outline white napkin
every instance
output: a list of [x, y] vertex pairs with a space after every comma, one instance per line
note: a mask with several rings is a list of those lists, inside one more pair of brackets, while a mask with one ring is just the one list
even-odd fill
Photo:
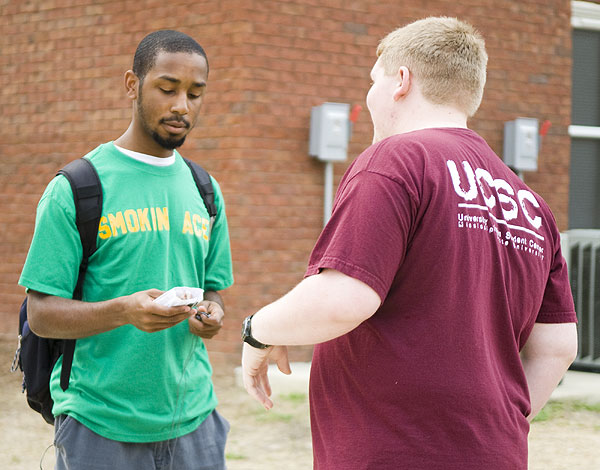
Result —
[[199, 303], [203, 300], [203, 289], [199, 288], [185, 287], [175, 287], [165, 292], [153, 301], [159, 304], [167, 307], [175, 306], [188, 305], [192, 306]]

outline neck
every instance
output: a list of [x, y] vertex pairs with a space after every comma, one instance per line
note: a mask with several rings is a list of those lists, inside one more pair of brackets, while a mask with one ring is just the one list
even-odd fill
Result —
[[115, 144], [122, 148], [136, 152], [161, 158], [166, 158], [173, 155], [173, 150], [166, 149], [158, 144], [155, 140], [142, 129], [138, 129], [133, 119], [128, 128], [119, 138], [114, 141]]
[[451, 106], [433, 104], [425, 100], [423, 100], [414, 105], [404, 109], [399, 113], [394, 116], [394, 123], [390, 128], [388, 135], [378, 135], [377, 130], [375, 131], [374, 142], [378, 141], [390, 136], [430, 128], [467, 128], [467, 118], [466, 114]]

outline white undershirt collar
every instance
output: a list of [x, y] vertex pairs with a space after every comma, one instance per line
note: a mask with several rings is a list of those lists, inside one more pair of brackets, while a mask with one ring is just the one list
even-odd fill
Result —
[[171, 156], [163, 158], [141, 153], [126, 149], [114, 144], [117, 149], [124, 154], [129, 157], [138, 161], [149, 164], [154, 166], [158, 166], [162, 167], [169, 166], [175, 163], [176, 159], [174, 151]]

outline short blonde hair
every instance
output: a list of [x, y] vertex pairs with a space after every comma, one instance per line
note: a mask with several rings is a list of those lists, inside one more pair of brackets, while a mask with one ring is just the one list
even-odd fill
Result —
[[481, 102], [486, 78], [487, 55], [483, 38], [471, 25], [455, 18], [439, 17], [429, 17], [409, 24], [390, 33], [381, 41], [377, 49], [377, 54], [387, 75], [396, 75], [400, 66], [406, 66], [418, 82], [424, 97], [435, 104], [452, 105], [464, 112], [470, 117], [475, 114]]

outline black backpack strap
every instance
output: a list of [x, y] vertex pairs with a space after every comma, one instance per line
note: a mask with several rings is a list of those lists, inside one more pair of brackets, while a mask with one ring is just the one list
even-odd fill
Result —
[[81, 289], [88, 259], [96, 248], [96, 241], [102, 206], [102, 190], [100, 181], [97, 173], [90, 161], [84, 158], [80, 158], [69, 163], [57, 173], [65, 176], [71, 185], [76, 211], [76, 223], [82, 243], [83, 253], [78, 282], [73, 298], [81, 299]]
[[[96, 241], [102, 208], [102, 187], [96, 170], [88, 159], [80, 158], [69, 163], [56, 174], [66, 176], [72, 189], [76, 211], [76, 224], [79, 232], [83, 250], [77, 283], [72, 298], [80, 300], [82, 296], [83, 281], [87, 270], [89, 257], [96, 251]], [[60, 383], [63, 390], [68, 388], [70, 373], [74, 354], [75, 340], [63, 340], [63, 360]]]
[[184, 158], [184, 160], [191, 170], [194, 180], [206, 207], [211, 220], [211, 227], [217, 215], [217, 210], [215, 202], [214, 190], [210, 176], [206, 170], [196, 163], [188, 159]]
[[62, 390], [66, 391], [69, 385], [71, 368], [74, 356], [74, 352], [76, 340], [74, 339], [70, 339], [68, 340], [63, 340], [63, 348], [62, 352], [63, 360], [60, 379], [60, 385]]

